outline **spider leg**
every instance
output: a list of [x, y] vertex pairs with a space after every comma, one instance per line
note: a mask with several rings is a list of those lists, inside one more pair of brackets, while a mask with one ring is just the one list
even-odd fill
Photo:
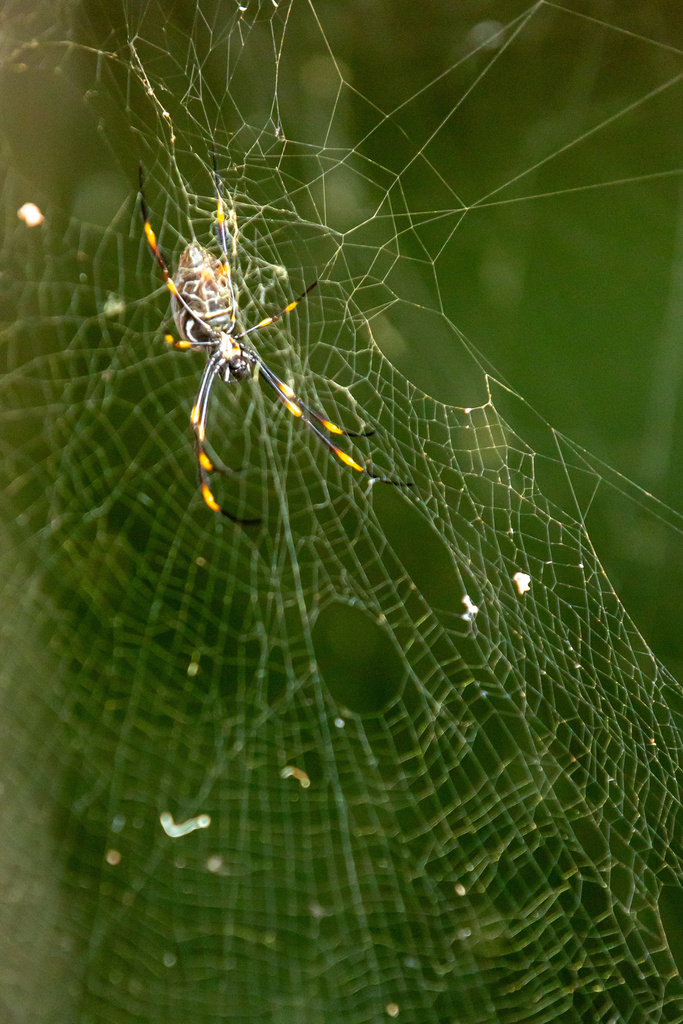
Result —
[[[142, 161], [139, 161], [139, 188], [141, 204], [141, 213], [143, 221], [145, 235], [149, 246], [162, 272], [167, 287], [176, 300], [188, 312], [195, 322], [204, 328], [211, 335], [211, 329], [200, 315], [194, 310], [190, 306], [178, 289], [170, 273], [167, 265], [158, 245], [155, 233], [150, 223], [148, 210], [144, 194], [144, 178]], [[185, 348], [184, 344], [180, 343], [176, 347]], [[234, 298], [233, 300], [233, 314], [234, 312]]]
[[195, 434], [195, 445], [199, 469], [201, 491], [205, 502], [212, 511], [219, 512], [234, 522], [243, 525], [256, 525], [262, 521], [258, 519], [243, 519], [232, 514], [220, 506], [215, 499], [210, 487], [209, 475], [215, 468], [204, 446], [209, 397], [213, 383], [220, 372], [227, 364], [225, 357], [215, 352], [208, 359], [201, 378], [199, 390], [191, 414], [190, 421]]
[[[376, 431], [354, 432], [340, 427], [310, 407], [285, 383], [270, 369], [266, 367], [269, 382], [279, 393], [278, 397], [294, 416], [300, 417], [305, 414], [311, 417], [332, 434], [353, 437], [368, 437], [373, 435]], [[291, 405], [298, 406], [298, 411], [294, 410]]]
[[164, 336], [164, 341], [173, 348], [180, 350], [187, 350], [192, 347], [190, 342], [182, 339], [176, 339], [171, 333], [166, 333]]
[[[297, 396], [290, 387], [277, 377], [273, 371], [268, 370], [269, 382], [279, 393], [279, 397], [294, 415], [301, 416], [305, 414], [314, 419], [331, 433], [353, 437], [362, 437], [371, 436], [375, 431], [363, 432], [354, 432], [343, 429], [327, 419], [319, 413], [312, 409]], [[265, 319], [235, 337], [235, 341], [241, 341], [245, 336], [265, 327], [272, 325], [295, 308], [318, 283], [316, 279], [296, 300], [287, 305], [280, 313]], [[299, 411], [295, 412], [289, 405], [293, 404], [299, 407]], [[262, 361], [258, 359], [259, 366], [263, 366]]]
[[246, 336], [260, 329], [271, 325], [277, 322], [284, 316], [294, 310], [299, 304], [317, 285], [319, 281], [315, 280], [305, 290], [299, 297], [288, 304], [285, 308], [275, 315], [266, 318], [246, 330], [235, 336], [234, 340], [239, 341]]
[[217, 169], [216, 154], [214, 149], [213, 158], [214, 188], [217, 206], [216, 215], [216, 232], [223, 256], [221, 262], [226, 274], [231, 298], [231, 307], [230, 312], [231, 328], [229, 333], [233, 334], [236, 321], [236, 301], [231, 273], [230, 256], [228, 249], [228, 237], [225, 219], [225, 210], [220, 188], [220, 180]]
[[172, 347], [178, 350], [182, 350], [199, 349], [200, 347], [213, 348], [216, 346], [214, 340], [204, 341], [197, 340], [190, 342], [184, 339], [176, 339], [171, 333], [165, 333], [164, 338], [165, 342]]
[[[258, 358], [258, 363], [260, 374], [271, 386], [276, 392], [280, 400], [290, 412], [304, 423], [343, 464], [359, 472], [366, 474], [370, 479], [398, 486], [413, 486], [412, 482], [399, 481], [376, 474], [357, 462], [349, 455], [330, 440], [307, 415], [310, 411], [294, 394], [288, 386], [283, 384], [269, 368]], [[313, 413], [316, 419], [331, 432], [338, 433], [346, 433], [335, 425]]]

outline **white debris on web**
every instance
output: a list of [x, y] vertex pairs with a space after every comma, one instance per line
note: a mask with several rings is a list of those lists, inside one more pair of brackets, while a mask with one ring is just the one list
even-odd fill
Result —
[[528, 574], [520, 571], [514, 574], [512, 578], [517, 588], [520, 595], [522, 595], [530, 590], [531, 576]]
[[473, 622], [479, 611], [479, 607], [472, 602], [468, 594], [465, 594], [462, 599], [462, 603], [465, 605], [466, 611], [460, 616], [464, 621]]
[[123, 314], [126, 309], [125, 299], [113, 292], [109, 292], [103, 307], [103, 313], [105, 317], [114, 317]]
[[306, 789], [310, 787], [310, 779], [306, 772], [301, 769], [291, 765], [287, 765], [280, 771], [280, 777], [284, 779], [292, 777], [298, 780], [302, 788]]
[[22, 205], [17, 212], [17, 217], [30, 227], [34, 227], [39, 225], [44, 222], [45, 218], [39, 207], [35, 203], [27, 202]]
[[167, 835], [172, 838], [176, 838], [184, 836], [198, 829], [208, 828], [211, 823], [211, 817], [207, 814], [202, 814], [178, 824], [175, 823], [172, 816], [169, 812], [163, 812], [160, 816], [160, 822]]

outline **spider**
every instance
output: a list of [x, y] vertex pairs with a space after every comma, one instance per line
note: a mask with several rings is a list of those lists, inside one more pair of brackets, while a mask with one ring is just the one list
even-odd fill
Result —
[[172, 275], [158, 245], [150, 220], [144, 193], [143, 164], [139, 163], [139, 188], [144, 232], [150, 249], [160, 268], [171, 297], [172, 313], [180, 338], [167, 334], [164, 339], [176, 349], [206, 352], [207, 359], [190, 417], [198, 463], [201, 493], [208, 508], [241, 525], [257, 525], [261, 519], [245, 519], [235, 516], [216, 501], [210, 486], [210, 473], [217, 470], [205, 448], [206, 423], [211, 388], [217, 376], [226, 383], [240, 382], [250, 377], [261, 377], [267, 382], [290, 413], [301, 420], [342, 463], [373, 480], [400, 486], [413, 486], [371, 472], [332, 442], [326, 433], [351, 437], [366, 437], [375, 432], [357, 433], [341, 428], [311, 408], [267, 366], [247, 337], [261, 329], [272, 325], [296, 308], [318, 282], [311, 283], [301, 295], [278, 312], [245, 329], [241, 329], [237, 321], [237, 307], [229, 258], [225, 210], [214, 160], [214, 189], [216, 201], [216, 235], [222, 254], [217, 258], [196, 241], [190, 242], [181, 254], [175, 271]]

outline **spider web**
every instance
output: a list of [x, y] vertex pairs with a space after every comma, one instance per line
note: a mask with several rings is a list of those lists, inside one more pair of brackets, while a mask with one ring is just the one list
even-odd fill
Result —
[[[542, 420], [473, 347], [474, 336], [530, 397], [611, 461], [633, 470], [673, 501], [681, 237], [673, 227], [682, 166], [678, 125], [683, 65], [675, 5], [643, 5], [631, 21], [605, 5], [516, 4], [318, 5], [311, 2], [174, 5], [151, 1], [111, 10], [92, 3], [42, 7], [6, 4], [2, 47], [5, 231], [2, 246], [2, 750], [2, 1000], [7, 1021], [213, 1021], [412, 1022], [681, 1021], [680, 687], [653, 654], [634, 620], [678, 662], [676, 567], [679, 517]], [[353, 457], [415, 487], [382, 487], [339, 465], [257, 381], [214, 389], [207, 440], [226, 470], [212, 479], [219, 498], [235, 514], [262, 517], [261, 527], [242, 528], [210, 514], [198, 493], [188, 419], [203, 359], [164, 346], [170, 298], [143, 238], [136, 187], [138, 160], [144, 162], [151, 219], [171, 268], [191, 237], [213, 248], [212, 154], [215, 150], [237, 253], [233, 273], [243, 327], [281, 309], [317, 277], [319, 285], [289, 318], [253, 337], [266, 362], [313, 407], [369, 438], [342, 440]], [[27, 198], [39, 203], [46, 221], [31, 229], [15, 217]], [[653, 341], [651, 395], [643, 384], [644, 337]], [[596, 554], [605, 549], [632, 620]], [[611, 325], [606, 291], [623, 314]], [[573, 338], [590, 338], [574, 365]]]

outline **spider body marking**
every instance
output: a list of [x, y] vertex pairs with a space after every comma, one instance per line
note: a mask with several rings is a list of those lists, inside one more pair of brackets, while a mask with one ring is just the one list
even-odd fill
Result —
[[[181, 337], [189, 342], [196, 350], [200, 350], [208, 343], [212, 343], [217, 332], [232, 333], [234, 324], [230, 281], [225, 272], [223, 263], [197, 242], [191, 242], [180, 256], [173, 278], [178, 294], [172, 294], [171, 303], [174, 320]], [[177, 296], [182, 296], [183, 302]]]
[[299, 296], [277, 314], [267, 317], [248, 329], [239, 330], [235, 295], [229, 259], [225, 215], [218, 175], [214, 165], [214, 187], [217, 205], [216, 232], [222, 253], [219, 259], [196, 241], [189, 242], [180, 256], [175, 272], [171, 276], [151, 225], [144, 193], [143, 168], [140, 161], [139, 180], [141, 211], [147, 242], [161, 270], [167, 287], [171, 294], [171, 309], [180, 340], [166, 334], [166, 341], [176, 349], [206, 352], [207, 359], [190, 418], [195, 437], [201, 492], [208, 507], [241, 525], [255, 525], [261, 520], [238, 518], [218, 504], [211, 491], [209, 475], [215, 468], [205, 448], [206, 427], [209, 397], [216, 376], [226, 383], [239, 382], [257, 374], [267, 382], [291, 414], [302, 420], [343, 464], [377, 481], [402, 486], [413, 486], [371, 472], [332, 442], [327, 434], [355, 437], [369, 436], [374, 432], [358, 433], [345, 430], [308, 406], [265, 363], [246, 337], [259, 330], [275, 323], [294, 309], [316, 285], [316, 280]]

